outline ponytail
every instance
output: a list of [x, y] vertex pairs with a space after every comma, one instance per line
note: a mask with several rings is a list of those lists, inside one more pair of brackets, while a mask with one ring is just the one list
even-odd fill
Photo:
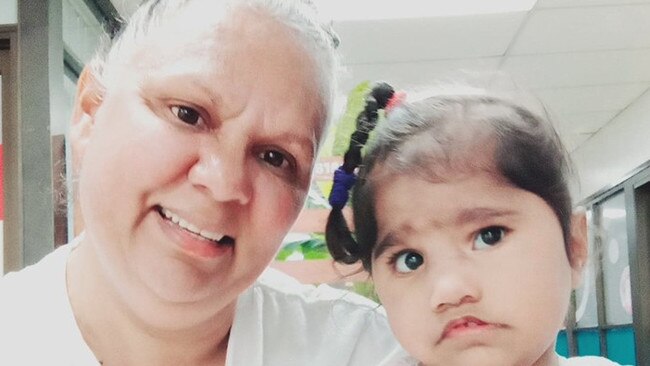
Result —
[[396, 93], [390, 85], [384, 82], [380, 82], [375, 84], [365, 100], [364, 110], [357, 117], [355, 130], [351, 135], [348, 149], [345, 153], [343, 164], [334, 172], [333, 186], [328, 199], [332, 207], [327, 220], [325, 236], [328, 248], [334, 260], [341, 263], [352, 264], [360, 260], [360, 248], [352, 233], [342, 212], [348, 200], [350, 189], [354, 186], [357, 177], [355, 171], [362, 163], [361, 151], [368, 139], [370, 133], [375, 127], [377, 123], [380, 109], [385, 109]]

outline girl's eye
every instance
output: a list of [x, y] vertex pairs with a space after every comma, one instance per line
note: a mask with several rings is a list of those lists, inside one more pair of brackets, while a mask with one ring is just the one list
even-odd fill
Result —
[[412, 251], [408, 251], [397, 254], [394, 265], [397, 272], [402, 273], [409, 273], [414, 271], [422, 265], [424, 261], [422, 255]]
[[505, 234], [505, 228], [496, 226], [492, 226], [490, 227], [484, 228], [479, 231], [474, 240], [474, 249], [485, 249], [493, 246], [499, 243], [502, 239]]
[[290, 163], [285, 154], [276, 150], [266, 150], [261, 152], [259, 156], [263, 161], [274, 167], [281, 168], [289, 165]]
[[171, 109], [172, 113], [179, 119], [185, 123], [192, 125], [196, 125], [200, 123], [202, 119], [199, 112], [194, 109], [190, 107], [177, 105], [179, 106], [172, 106]]

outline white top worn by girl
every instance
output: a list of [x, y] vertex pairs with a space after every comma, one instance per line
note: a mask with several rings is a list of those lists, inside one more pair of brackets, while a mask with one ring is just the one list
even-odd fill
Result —
[[[592, 356], [565, 358], [558, 355], [558, 365], [561, 366], [622, 366], [617, 363], [602, 357]], [[391, 366], [421, 366], [421, 363], [413, 359], [408, 358], [404, 358], [403, 360], [394, 362]]]
[[[226, 366], [275, 366], [390, 365], [403, 356], [403, 352], [391, 335], [383, 310], [365, 298], [326, 286], [315, 287], [301, 284], [294, 279], [269, 268], [238, 299], [236, 314], [230, 334]], [[72, 366], [99, 365], [97, 360], [83, 339], [75, 320], [67, 295], [65, 274], [66, 262], [76, 242], [57, 249], [37, 264], [19, 272], [9, 274], [0, 280], [0, 365], [58, 365]]]
[[559, 366], [620, 366], [619, 364], [605, 358], [596, 356], [574, 357], [568, 359], [563, 357], [559, 356]]

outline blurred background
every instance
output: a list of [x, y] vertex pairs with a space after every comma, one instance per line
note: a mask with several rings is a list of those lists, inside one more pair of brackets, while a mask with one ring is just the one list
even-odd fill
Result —
[[[567, 355], [603, 355], [625, 364], [650, 366], [650, 142], [650, 0], [431, 0], [427, 1], [315, 0], [338, 34], [345, 70], [341, 77], [334, 115], [336, 125], [321, 151], [307, 205], [272, 265], [307, 283], [327, 283], [373, 296], [368, 276], [353, 266], [333, 266], [326, 251], [322, 233], [329, 208], [327, 202], [332, 173], [342, 161], [335, 134], [354, 121], [372, 81], [385, 81], [412, 96], [425, 91], [431, 84], [458, 80], [512, 95], [522, 95], [526, 102], [544, 106], [552, 118], [576, 165], [575, 198], [588, 211], [592, 257], [583, 287], [576, 292], [565, 330], [559, 335], [558, 352]], [[77, 78], [97, 47], [119, 29], [120, 21], [136, 8], [139, 0], [0, 0], [0, 126], [0, 180], [0, 274], [35, 262], [58, 245], [66, 243], [80, 230], [69, 194], [72, 182], [68, 126]]]

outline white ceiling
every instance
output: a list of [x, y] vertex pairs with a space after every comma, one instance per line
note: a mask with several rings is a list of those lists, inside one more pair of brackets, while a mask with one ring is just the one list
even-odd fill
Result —
[[[361, 21], [338, 21], [333, 24], [341, 39], [340, 48], [347, 71], [343, 77], [340, 89], [345, 92], [364, 80], [384, 80], [405, 91], [421, 89], [435, 81], [459, 75], [455, 70], [465, 70], [464, 77], [478, 73], [502, 73], [509, 76], [500, 78], [539, 97], [554, 116], [559, 129], [569, 148], [573, 150], [632, 104], [650, 88], [650, 0], [538, 0], [532, 10], [524, 12], [463, 16]], [[121, 14], [129, 14], [137, 0], [112, 0]], [[337, 108], [343, 108], [346, 96], [340, 96]]]

